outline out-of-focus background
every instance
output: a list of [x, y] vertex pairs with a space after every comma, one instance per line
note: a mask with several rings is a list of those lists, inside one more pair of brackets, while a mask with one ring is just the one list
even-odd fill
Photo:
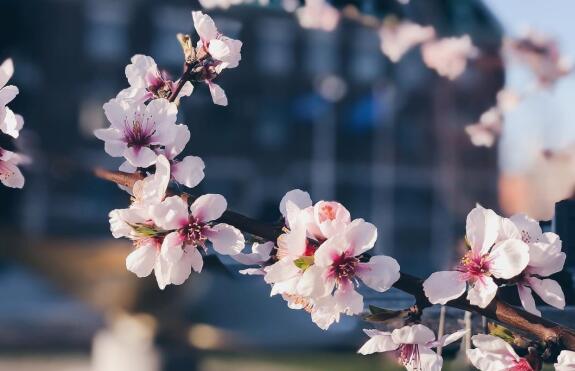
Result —
[[[272, 0], [269, 7], [249, 5], [209, 11], [223, 32], [244, 42], [240, 67], [226, 72], [219, 81], [231, 103], [223, 108], [212, 104], [207, 88], [198, 85], [192, 97], [182, 100], [180, 119], [189, 125], [193, 137], [186, 152], [203, 157], [207, 174], [198, 191], [225, 194], [231, 209], [269, 222], [279, 219], [278, 203], [285, 192], [294, 188], [308, 189], [313, 199], [336, 199], [348, 207], [353, 217], [362, 217], [378, 226], [377, 252], [395, 256], [404, 271], [421, 276], [454, 263], [467, 212], [478, 202], [505, 215], [520, 211], [535, 215], [549, 230], [573, 216], [567, 206], [560, 221], [553, 223], [555, 202], [570, 196], [564, 191], [551, 192], [569, 183], [572, 164], [552, 155], [575, 143], [575, 129], [571, 122], [575, 86], [570, 76], [508, 116], [499, 148], [474, 147], [463, 129], [493, 105], [501, 87], [523, 83], [500, 52], [503, 36], [516, 36], [528, 25], [555, 37], [566, 54], [575, 55], [574, 32], [567, 17], [575, 8], [569, 0], [540, 1], [454, 0], [359, 0], [333, 2], [337, 7], [351, 2], [364, 13], [381, 18], [390, 14], [434, 27], [441, 37], [468, 34], [480, 52], [459, 78], [450, 82], [425, 66], [417, 47], [394, 64], [381, 53], [378, 32], [344, 18], [333, 32], [303, 29], [295, 17]], [[176, 75], [181, 71], [182, 55], [174, 34], [194, 32], [190, 12], [201, 7], [193, 0], [32, 0], [0, 2], [0, 59], [12, 57], [17, 67], [13, 81], [21, 90], [11, 107], [26, 118], [21, 146], [34, 157], [34, 165], [24, 169], [27, 183], [23, 190], [0, 189], [0, 370], [360, 370], [393, 369], [383, 359], [353, 354], [366, 338], [360, 330], [370, 325], [347, 317], [327, 332], [317, 329], [306, 312], [289, 310], [280, 297], [269, 298], [269, 289], [260, 279], [237, 276], [237, 267], [210, 257], [202, 275], [194, 274], [185, 285], [158, 290], [153, 277], [138, 279], [126, 271], [124, 260], [131, 248], [130, 242], [113, 240], [109, 232], [108, 211], [128, 205], [128, 196], [111, 184], [94, 178], [89, 172], [95, 165], [115, 169], [120, 162], [107, 156], [92, 130], [107, 126], [101, 105], [128, 85], [123, 71], [133, 53], [152, 55], [161, 67]], [[365, 292], [371, 302], [388, 308], [410, 305], [410, 298], [392, 290], [383, 296]], [[569, 257], [565, 284], [575, 263], [572, 236], [561, 235]], [[464, 315], [453, 310], [453, 327]], [[545, 308], [543, 312], [562, 320], [559, 314]], [[463, 369], [456, 356], [452, 368]]]

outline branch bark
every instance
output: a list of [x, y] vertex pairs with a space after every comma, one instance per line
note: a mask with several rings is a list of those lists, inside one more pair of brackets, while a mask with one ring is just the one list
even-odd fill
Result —
[[[490, 305], [485, 308], [481, 308], [471, 305], [463, 296], [447, 303], [446, 306], [457, 308], [482, 315], [505, 326], [515, 330], [540, 341], [549, 342], [563, 349], [575, 351], [575, 334], [574, 330], [512, 306], [498, 298], [494, 299]], [[244, 232], [260, 237], [266, 240], [275, 242], [282, 232], [281, 226], [261, 222], [238, 213], [227, 210], [218, 221], [232, 225]], [[432, 305], [427, 299], [423, 290], [423, 280], [419, 278], [402, 272], [399, 279], [394, 285], [398, 289], [414, 296], [421, 310]], [[115, 171], [110, 171], [98, 168], [94, 172], [97, 177], [131, 188], [139, 180], [143, 178], [141, 174], [132, 174]], [[197, 196], [189, 195], [190, 200], [194, 200]]]

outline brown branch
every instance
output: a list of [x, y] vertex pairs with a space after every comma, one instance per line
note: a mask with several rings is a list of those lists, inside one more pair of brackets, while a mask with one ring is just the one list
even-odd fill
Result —
[[[464, 296], [446, 303], [447, 306], [456, 308], [479, 314], [513, 329], [531, 336], [540, 341], [551, 342], [564, 349], [575, 351], [575, 331], [571, 329], [532, 314], [508, 304], [498, 298], [494, 299], [490, 305], [485, 308], [481, 308], [471, 305]], [[240, 214], [227, 210], [219, 220], [234, 226], [244, 232], [275, 242], [282, 232], [281, 226], [263, 223]], [[424, 292], [421, 279], [402, 272], [399, 279], [394, 285], [396, 288], [414, 296], [420, 310], [433, 305], [427, 299]], [[95, 176], [128, 187], [133, 187], [134, 183], [143, 177], [139, 174], [130, 174], [121, 172], [96, 169]], [[190, 199], [194, 200], [196, 196], [190, 195]]]

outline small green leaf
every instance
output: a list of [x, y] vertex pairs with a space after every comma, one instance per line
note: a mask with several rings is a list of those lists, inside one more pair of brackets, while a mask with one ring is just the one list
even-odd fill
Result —
[[502, 326], [494, 324], [495, 323], [489, 323], [488, 326], [489, 332], [491, 335], [496, 336], [502, 339], [508, 343], [513, 344], [515, 339], [515, 338], [512, 332], [508, 329]]
[[304, 256], [294, 260], [294, 264], [300, 269], [304, 271], [312, 265], [313, 265], [314, 261], [314, 257], [312, 256]]
[[144, 237], [153, 237], [157, 235], [158, 231], [151, 227], [147, 225], [141, 224], [130, 224], [130, 225], [138, 235], [140, 235]]

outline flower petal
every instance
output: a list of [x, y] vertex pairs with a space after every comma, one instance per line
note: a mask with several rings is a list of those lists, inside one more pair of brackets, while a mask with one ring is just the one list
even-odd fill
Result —
[[363, 310], [363, 299], [362, 295], [357, 292], [352, 284], [344, 284], [339, 286], [336, 290], [333, 296], [335, 303], [335, 309], [342, 313], [349, 315], [353, 315], [361, 313]]
[[142, 244], [127, 256], [126, 261], [126, 268], [130, 271], [134, 273], [141, 278], [150, 275], [156, 263], [156, 259], [159, 252], [157, 248], [154, 243], [150, 242], [151, 243]]
[[205, 232], [206, 237], [210, 240], [215, 251], [223, 255], [235, 255], [240, 253], [243, 249], [245, 245], [245, 238], [239, 229], [227, 224], [222, 223], [215, 225]]
[[215, 220], [221, 217], [227, 208], [227, 202], [225, 198], [221, 195], [217, 194], [206, 194], [199, 197], [194, 201], [190, 207], [191, 214], [198, 220], [201, 222], [207, 222]]
[[192, 14], [194, 26], [196, 30], [202, 41], [207, 42], [211, 41], [212, 39], [216, 39], [218, 35], [218, 31], [214, 22], [210, 16], [205, 14], [200, 11], [193, 11]]
[[575, 352], [571, 351], [563, 350], [559, 355], [557, 361], [558, 362], [554, 364], [555, 370], [556, 371], [571, 371], [575, 370]]
[[[444, 304], [461, 296], [466, 290], [466, 282], [460, 278], [460, 273], [456, 271], [439, 271], [431, 274], [423, 283], [423, 288], [426, 296], [432, 304]], [[446, 284], [447, 281], [450, 284]]]
[[495, 276], [496, 278], [509, 279], [518, 275], [526, 268], [529, 262], [529, 248], [527, 244], [520, 240], [516, 239], [510, 239], [499, 242], [494, 246], [489, 254], [489, 272]]
[[377, 239], [377, 228], [371, 223], [356, 219], [349, 226], [344, 233], [347, 240], [352, 251], [353, 256], [357, 256], [371, 249], [374, 245]]
[[161, 246], [161, 255], [166, 262], [170, 264], [173, 264], [179, 261], [182, 257], [183, 253], [183, 248], [184, 238], [178, 231], [172, 232], [165, 236]]
[[435, 340], [436, 337], [433, 331], [427, 327], [421, 324], [417, 324], [410, 326], [405, 326], [401, 328], [393, 330], [391, 334], [393, 341], [398, 344], [426, 344]]
[[188, 223], [188, 207], [186, 202], [179, 196], [172, 196], [157, 204], [150, 206], [149, 211], [151, 218], [156, 225], [166, 230], [173, 230], [181, 228]]
[[325, 269], [321, 268], [316, 265], [312, 265], [304, 271], [297, 285], [297, 293], [302, 296], [321, 297], [332, 293], [335, 284], [335, 280], [326, 279], [325, 274]]
[[536, 304], [532, 294], [532, 290], [527, 286], [519, 284], [517, 285], [519, 297], [522, 305], [525, 309], [527, 311], [537, 316], [541, 316], [541, 312], [536, 308]]
[[421, 370], [430, 371], [441, 371], [442, 367], [443, 361], [442, 357], [437, 354], [432, 350], [424, 346], [419, 346], [419, 361], [418, 368], [413, 368], [413, 366], [407, 367], [408, 371], [417, 371]]
[[373, 256], [368, 263], [359, 263], [358, 268], [359, 268], [356, 272], [357, 276], [369, 287], [379, 292], [387, 291], [400, 278], [400, 267], [396, 260], [387, 256], [380, 255], [378, 256]]
[[[129, 163], [136, 167], [146, 168], [156, 163], [157, 154], [151, 149], [147, 147], [133, 147], [129, 147], [125, 149], [123, 155]], [[106, 146], [109, 142], [106, 142]]]
[[299, 189], [295, 189], [286, 193], [281, 200], [279, 208], [282, 215], [287, 219], [287, 215], [286, 206], [287, 202], [290, 201], [294, 204], [301, 209], [304, 209], [312, 205], [312, 201], [310, 195], [306, 192]]
[[0, 66], [0, 88], [4, 87], [9, 80], [12, 76], [14, 72], [14, 67], [12, 59], [6, 59]]
[[563, 291], [561, 287], [555, 280], [549, 279], [541, 279], [534, 277], [530, 277], [528, 281], [531, 287], [541, 298], [544, 301], [548, 304], [559, 309], [564, 309], [565, 305], [565, 297]]
[[172, 175], [177, 182], [189, 188], [192, 188], [198, 185], [204, 178], [204, 171], [205, 165], [203, 161], [200, 157], [194, 156], [186, 156], [182, 161], [174, 163], [171, 167], [171, 171]]
[[4, 87], [0, 89], [0, 106], [4, 106], [8, 104], [10, 102], [19, 94], [19, 90], [16, 86], [10, 85]]
[[475, 251], [480, 255], [486, 254], [498, 238], [500, 225], [500, 218], [492, 209], [486, 209], [479, 205], [478, 205], [467, 215], [466, 226], [466, 237], [471, 246], [471, 249]]
[[472, 286], [468, 290], [467, 298], [471, 304], [484, 308], [492, 301], [496, 294], [498, 287], [495, 283], [491, 277], [483, 277], [480, 279], [476, 280]]
[[396, 350], [400, 346], [392, 340], [391, 334], [382, 334], [373, 336], [358, 350], [358, 353], [365, 355], [376, 353], [387, 352]]
[[25, 179], [20, 170], [17, 166], [11, 163], [7, 162], [0, 161], [0, 179], [1, 183], [8, 187], [13, 188], [17, 188], [22, 189], [25, 183]]
[[208, 82], [208, 85], [212, 99], [214, 104], [223, 106], [227, 106], [228, 104], [228, 99], [225, 92], [219, 85], [212, 82]]

